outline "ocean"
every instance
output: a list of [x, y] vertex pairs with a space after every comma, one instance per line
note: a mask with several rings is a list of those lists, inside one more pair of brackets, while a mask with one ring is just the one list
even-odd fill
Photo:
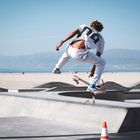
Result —
[[[14, 56], [6, 56], [0, 55], [0, 72], [3, 73], [17, 73], [26, 72], [31, 73], [33, 72], [38, 73], [43, 72], [41, 73], [48, 72], [46, 73], [51, 72], [63, 52], [42, 52], [44, 53], [30, 54], [32, 55]], [[104, 72], [140, 72], [140, 50], [130, 50], [118, 49], [115, 49], [111, 50], [106, 50], [103, 56], [106, 62], [106, 66], [105, 67]], [[82, 63], [83, 62], [78, 62], [75, 60], [71, 59], [64, 67], [61, 71], [64, 72], [90, 72], [91, 68], [92, 68], [92, 64]]]
[[[42, 66], [32, 67], [10, 67], [0, 68], [0, 73], [24, 73], [22, 72], [31, 73], [47, 73], [52, 72], [53, 68], [54, 68], [55, 64], [54, 65], [52, 64], [53, 65], [48, 65], [41, 67]], [[108, 63], [105, 67], [104, 72], [140, 72], [140, 65], [108, 65]], [[64, 72], [90, 72], [90, 71], [92, 67], [92, 65], [90, 64], [84, 64], [86, 63], [80, 64], [75, 63], [73, 64], [72, 62], [70, 63], [65, 66], [64, 67], [61, 71]]]

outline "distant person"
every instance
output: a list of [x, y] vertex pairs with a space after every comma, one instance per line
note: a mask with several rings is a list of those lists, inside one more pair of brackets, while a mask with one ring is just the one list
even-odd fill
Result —
[[[70, 58], [72, 58], [81, 62], [85, 62], [93, 64], [93, 66], [90, 75], [88, 76], [93, 78], [92, 79], [89, 86], [88, 85], [87, 91], [93, 92], [97, 89], [96, 88], [97, 83], [101, 77], [102, 74], [105, 66], [105, 61], [104, 59], [100, 57], [104, 50], [104, 40], [100, 33], [104, 27], [103, 27], [102, 23], [96, 20], [91, 23], [90, 26], [82, 25], [77, 29], [70, 34], [57, 45], [56, 46], [56, 50], [59, 51], [59, 48], [68, 40], [75, 36], [76, 36], [76, 38], [68, 44], [64, 53], [59, 60], [56, 65], [52, 72], [55, 74], [60, 74], [61, 72], [60, 70], [62, 69], [64, 65], [68, 62]], [[89, 49], [96, 49], [96, 55], [90, 52]]]

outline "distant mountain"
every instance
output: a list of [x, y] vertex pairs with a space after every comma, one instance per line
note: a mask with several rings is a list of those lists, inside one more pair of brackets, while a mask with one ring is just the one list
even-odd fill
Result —
[[30, 66], [28, 67], [39, 66], [45, 66], [49, 64], [51, 63], [49, 62], [56, 60], [56, 56], [55, 56], [54, 52], [42, 52], [44, 53], [40, 53], [28, 55], [14, 56], [8, 56], [0, 55], [0, 67], [13, 66], [28, 66], [26, 67]]
[[[58, 59], [59, 59], [63, 52], [44, 52], [40, 53], [28, 55], [16, 56], [8, 56], [0, 55], [0, 71], [4, 72], [5, 71], [16, 71], [14, 70], [21, 71], [51, 71], [52, 69], [55, 65]], [[112, 71], [122, 69], [122, 71], [126, 69], [126, 68], [129, 70], [140, 71], [140, 50], [134, 50], [116, 49], [112, 49], [110, 50], [106, 50], [103, 56], [105, 58], [106, 62], [106, 71]], [[72, 70], [79, 71], [90, 71], [91, 67], [91, 64], [81, 63], [78, 62], [74, 60], [72, 60], [64, 67], [64, 71], [68, 71]]]
[[105, 70], [108, 71], [135, 71], [140, 72], [140, 50], [135, 50], [119, 49], [110, 49], [112, 50], [107, 50], [104, 55], [106, 62], [106, 66]]
[[140, 50], [133, 50], [117, 49], [110, 49], [112, 50], [107, 50], [104, 55], [108, 64], [140, 64]]

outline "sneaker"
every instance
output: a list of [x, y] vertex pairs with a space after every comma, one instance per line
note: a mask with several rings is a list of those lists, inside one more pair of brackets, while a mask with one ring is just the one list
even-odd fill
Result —
[[96, 89], [97, 90], [95, 85], [94, 84], [90, 84], [87, 89], [87, 91], [95, 94]]
[[61, 74], [61, 72], [59, 68], [54, 68], [56, 69], [53, 69], [52, 73], [57, 74]]

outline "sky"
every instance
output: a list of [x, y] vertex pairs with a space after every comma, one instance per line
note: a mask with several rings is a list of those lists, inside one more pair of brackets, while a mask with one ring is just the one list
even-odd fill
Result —
[[[112, 49], [122, 48], [123, 49], [131, 49], [140, 50], [140, 0], [0, 0], [0, 55], [23, 55], [36, 53], [45, 52], [55, 51], [55, 45], [57, 44], [70, 33], [81, 25], [84, 24], [89, 25], [92, 21], [97, 20], [101, 21], [104, 25], [104, 29], [101, 33], [105, 40], [105, 50]], [[62, 45], [62, 51], [65, 47], [65, 45]]]

